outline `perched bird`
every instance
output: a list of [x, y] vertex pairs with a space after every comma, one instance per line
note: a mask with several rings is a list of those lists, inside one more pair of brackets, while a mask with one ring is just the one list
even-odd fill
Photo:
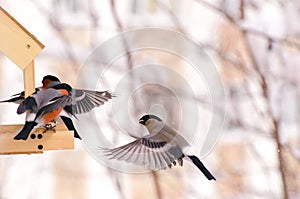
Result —
[[[50, 75], [46, 75], [48, 76], [44, 76], [42, 82], [43, 85], [40, 87], [35, 88], [35, 93], [40, 90], [44, 90], [60, 83], [59, 79], [57, 77]], [[23, 90], [22, 92], [12, 95], [10, 99], [6, 100], [4, 100], [0, 101], [0, 103], [7, 102], [12, 102], [18, 104], [22, 103], [22, 102], [25, 98], [25, 93]]]
[[[71, 99], [71, 104], [66, 105], [60, 115], [60, 118], [69, 130], [73, 130], [74, 132], [74, 137], [77, 138], [81, 139], [81, 138], [73, 123], [72, 118], [73, 117], [77, 118], [76, 117], [77, 114], [81, 114], [86, 113], [92, 110], [93, 108], [98, 107], [102, 105], [114, 96], [111, 92], [107, 91], [95, 91], [80, 89], [71, 89], [70, 95], [72, 100]], [[54, 82], [50, 82], [52, 83], [48, 83], [53, 87], [50, 87], [58, 90], [61, 84], [52, 85], [54, 84]]]
[[[102, 105], [114, 96], [110, 91], [96, 91], [80, 89], [72, 89], [70, 86], [69, 96], [71, 99], [71, 103], [66, 105], [60, 113], [59, 117], [69, 130], [74, 130], [74, 137], [81, 139], [72, 121], [72, 117], [76, 118], [76, 114], [80, 114], [88, 112], [94, 108]], [[39, 99], [45, 97], [42, 95], [49, 92], [44, 92], [45, 90], [50, 88], [55, 89], [61, 89], [62, 84], [58, 78], [52, 75], [46, 75], [42, 81], [43, 86], [36, 88], [35, 93], [31, 94], [37, 97], [37, 95]], [[23, 103], [24, 99], [24, 90], [23, 92], [13, 95], [11, 99], [5, 100], [0, 102], [13, 102], [19, 104]], [[33, 128], [35, 126], [34, 123], [30, 123], [26, 126], [30, 130], [29, 126]], [[32, 98], [29, 98], [26, 103], [33, 103]], [[40, 91], [44, 91], [41, 94]], [[19, 137], [15, 138], [18, 139]]]
[[[98, 107], [102, 105], [114, 96], [110, 91], [96, 91], [81, 89], [75, 89], [71, 88], [71, 92], [70, 92], [72, 99], [72, 104], [69, 106], [65, 107], [65, 110], [69, 113], [73, 114], [74, 115], [79, 114], [86, 113], [93, 109], [93, 108]], [[41, 88], [52, 88], [56, 89], [60, 87], [61, 82], [60, 81], [57, 77], [50, 75], [48, 75], [43, 78], [42, 84], [43, 82], [43, 87]]]
[[125, 145], [116, 148], [110, 149], [102, 149], [105, 155], [111, 159], [124, 160], [127, 162], [132, 163], [139, 165], [143, 165], [156, 170], [166, 169], [167, 167], [171, 168], [173, 163], [174, 167], [177, 161], [180, 166], [182, 166], [184, 158], [193, 162], [201, 171], [205, 175], [208, 180], [216, 180], [214, 176], [210, 173], [200, 160], [194, 155], [188, 155], [183, 153], [183, 148], [189, 147], [188, 142], [177, 132], [164, 123], [160, 118], [154, 115], [145, 115], [139, 119], [139, 123], [143, 125], [148, 129], [149, 135], [142, 137], [138, 138], [134, 141]]
[[40, 90], [23, 100], [20, 104], [17, 110], [17, 114], [21, 114], [27, 111], [28, 113], [26, 117], [26, 121], [25, 124], [21, 130], [13, 139], [19, 140], [21, 139], [26, 140], [32, 129], [37, 125], [42, 126], [47, 124], [55, 119], [62, 111], [64, 107], [69, 105], [72, 103], [72, 99], [70, 95], [72, 88], [67, 84], [59, 84], [59, 88], [51, 88], [43, 90]]
[[59, 79], [55, 76], [51, 75], [47, 75], [43, 77], [42, 82], [43, 86], [42, 84], [42, 89], [45, 89], [50, 88], [56, 85], [61, 83]]
[[[10, 99], [6, 100], [4, 100], [0, 101], [0, 103], [8, 102], [12, 102], [18, 104], [20, 104], [25, 98], [25, 93], [23, 90], [22, 92], [12, 95]], [[39, 91], [40, 89], [41, 91], [41, 87], [37, 88], [35, 88], [35, 92]]]

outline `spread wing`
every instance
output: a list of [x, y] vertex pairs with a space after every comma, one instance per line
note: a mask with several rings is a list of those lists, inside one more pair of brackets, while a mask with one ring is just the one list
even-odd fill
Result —
[[89, 90], [73, 89], [72, 92], [72, 98], [73, 100], [71, 110], [72, 108], [72, 114], [80, 114], [88, 112], [94, 108], [102, 105], [110, 99], [113, 97], [112, 93], [108, 91], [93, 91]]
[[[25, 98], [25, 93], [23, 90], [22, 92], [12, 95], [10, 99], [6, 100], [4, 100], [0, 101], [0, 103], [8, 102], [12, 102], [17, 104], [21, 104]], [[35, 88], [35, 92], [33, 94], [37, 93], [37, 91], [38, 91], [42, 88]]]
[[182, 165], [182, 159], [184, 156], [181, 150], [177, 145], [169, 143], [164, 140], [160, 138], [159, 134], [152, 136], [145, 136], [125, 145], [116, 148], [110, 149], [102, 149], [105, 155], [111, 159], [124, 160], [124, 161], [138, 165], [142, 165], [156, 170], [166, 169], [167, 167], [172, 168], [172, 162], [175, 166], [178, 159], [179, 164]]
[[36, 115], [35, 119], [48, 113], [59, 109], [69, 105], [72, 103], [72, 100], [70, 96], [63, 95], [59, 97], [57, 97], [53, 99], [47, 104], [38, 110], [37, 114]]
[[37, 113], [42, 108], [47, 105], [55, 102], [56, 100], [57, 99], [63, 95], [59, 91], [55, 89], [50, 88], [45, 90], [40, 90], [34, 93], [22, 101], [17, 110], [17, 113], [20, 114], [24, 113], [25, 111], [29, 111], [32, 113]]
[[34, 97], [29, 96], [20, 103], [17, 110], [17, 114], [21, 114], [27, 111], [28, 109], [31, 112], [36, 112], [37, 110], [37, 103]]
[[4, 100], [0, 101], [0, 103], [8, 102], [12, 102], [18, 104], [22, 103], [24, 99], [24, 96], [15, 96], [17, 97], [13, 97], [7, 100]]

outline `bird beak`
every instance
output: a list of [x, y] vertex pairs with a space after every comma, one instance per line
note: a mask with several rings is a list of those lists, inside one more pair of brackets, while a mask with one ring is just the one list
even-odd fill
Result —
[[146, 122], [142, 119], [140, 119], [139, 122], [140, 124], [144, 124]]

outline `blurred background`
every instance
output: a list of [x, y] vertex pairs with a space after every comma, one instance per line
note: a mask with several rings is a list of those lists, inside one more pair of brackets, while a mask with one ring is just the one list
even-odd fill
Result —
[[[203, 158], [203, 162], [216, 178], [216, 182], [207, 181], [193, 165], [185, 162], [183, 167], [175, 167], [171, 170], [136, 174], [116, 171], [101, 164], [88, 153], [81, 141], [75, 140], [75, 150], [67, 151], [48, 151], [43, 154], [33, 155], [0, 155], [0, 199], [53, 199], [85, 199], [108, 198], [122, 199], [213, 198], [258, 198], [274, 198], [293, 199], [300, 198], [300, 135], [299, 131], [300, 95], [300, 27], [300, 2], [296, 0], [285, 1], [281, 0], [166, 0], [127, 0], [123, 1], [109, 0], [44, 0], [0, 1], [0, 5], [5, 9], [42, 42], [46, 47], [36, 58], [36, 85], [40, 86], [42, 77], [47, 74], [53, 74], [74, 86], [80, 68], [92, 51], [103, 42], [121, 32], [146, 27], [167, 28], [184, 34], [200, 45], [216, 66], [223, 82], [226, 96], [226, 118], [221, 136], [211, 152]], [[171, 67], [175, 72], [191, 75], [191, 87], [197, 87], [198, 83], [193, 77], [181, 59], [173, 57], [166, 53], [149, 50], [126, 55], [111, 65], [109, 73], [111, 78], [105, 78], [97, 89], [102, 90], [114, 90], [122, 75], [138, 64], [161, 63]], [[23, 90], [23, 82], [22, 71], [4, 55], [0, 53], [0, 99], [5, 99], [9, 96]], [[199, 88], [205, 88], [203, 92], [199, 91], [195, 98], [202, 115], [200, 128], [208, 128], [211, 114], [210, 95], [201, 82]], [[0, 124], [24, 123], [24, 116], [16, 116], [16, 104], [0, 104]], [[105, 107], [98, 109], [103, 127], [112, 139], [119, 135], [106, 115], [112, 107], [112, 103], [108, 102]], [[161, 97], [160, 90], [150, 86], [145, 89], [153, 94], [151, 99], [162, 99], [167, 107], [177, 102], [175, 98]], [[178, 110], [167, 112], [173, 116], [167, 120], [174, 128], [185, 122]], [[136, 124], [140, 113], [141, 100], [130, 102], [136, 105], [132, 110], [133, 120]], [[171, 82], [173, 77], [169, 77], [167, 73], [157, 72], [159, 77]], [[142, 99], [143, 92], [133, 94], [133, 98]], [[201, 148], [201, 140], [195, 144]], [[174, 87], [181, 87], [180, 81]], [[127, 142], [114, 141], [118, 144]]]

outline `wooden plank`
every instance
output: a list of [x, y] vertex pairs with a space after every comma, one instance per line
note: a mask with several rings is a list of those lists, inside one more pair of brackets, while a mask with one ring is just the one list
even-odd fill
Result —
[[30, 95], [34, 92], [35, 92], [35, 81], [34, 64], [34, 60], [32, 60], [29, 64], [23, 71], [24, 87], [25, 93], [25, 97], [29, 96]]
[[37, 56], [44, 47], [44, 45], [34, 36], [19, 23], [0, 6], [0, 50], [17, 65], [23, 70], [27, 67], [30, 62]]
[[22, 140], [14, 140], [13, 137], [20, 131], [23, 126], [24, 125], [20, 124], [15, 125], [0, 125], [0, 154], [22, 154], [41, 153], [46, 150], [74, 149], [74, 135], [73, 131], [68, 131], [64, 124], [57, 124], [55, 131], [48, 131], [44, 133], [44, 128], [38, 128], [33, 130], [26, 141]]

